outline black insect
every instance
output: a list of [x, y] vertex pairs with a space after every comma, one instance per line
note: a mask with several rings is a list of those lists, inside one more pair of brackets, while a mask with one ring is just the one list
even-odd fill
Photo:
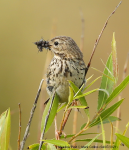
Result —
[[48, 41], [44, 41], [42, 38], [41, 40], [34, 43], [36, 46], [37, 44], [37, 47], [41, 53], [43, 50], [43, 48], [49, 49], [50, 51], [50, 46]]

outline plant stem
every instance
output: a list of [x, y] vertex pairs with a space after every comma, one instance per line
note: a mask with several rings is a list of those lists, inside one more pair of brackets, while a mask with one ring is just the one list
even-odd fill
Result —
[[42, 146], [44, 142], [43, 139], [45, 132], [46, 126], [48, 121], [48, 117], [49, 118], [52, 107], [55, 96], [55, 91], [54, 91], [50, 105], [48, 112], [47, 116], [46, 114], [45, 122], [42, 134], [41, 135], [41, 139], [39, 140], [41, 140], [39, 145], [39, 149], [37, 150], [41, 150]]
[[[69, 103], [67, 104], [66, 108], [63, 114], [63, 118], [61, 123], [60, 130], [59, 130], [59, 137], [61, 135], [69, 116], [72, 110], [72, 109], [68, 110], [68, 107], [69, 107]], [[72, 103], [72, 107], [74, 105], [74, 102]], [[66, 112], [67, 112], [67, 116], [66, 116]], [[68, 110], [68, 113], [67, 110]], [[66, 116], [66, 117], [65, 116]]]
[[32, 110], [31, 108], [30, 116], [26, 129], [23, 139], [23, 141], [21, 143], [20, 150], [23, 150], [24, 146], [28, 136], [30, 127], [32, 120], [36, 107], [38, 100], [41, 90], [41, 89], [44, 79], [42, 79], [40, 83], [38, 91], [33, 105]]
[[79, 132], [71, 138], [68, 142], [69, 143], [78, 136], [85, 131], [89, 129], [89, 123], [91, 122], [87, 123], [85, 127]]

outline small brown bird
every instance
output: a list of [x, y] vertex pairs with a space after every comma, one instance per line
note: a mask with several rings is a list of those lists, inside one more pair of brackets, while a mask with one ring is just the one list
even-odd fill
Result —
[[85, 84], [86, 66], [83, 60], [83, 55], [79, 48], [73, 39], [69, 37], [65, 36], [57, 36], [49, 41], [45, 41], [41, 39], [39, 42], [35, 42], [40, 52], [41, 50], [42, 52], [43, 48], [46, 48], [50, 50], [54, 53], [54, 56], [47, 70], [47, 80], [46, 78], [47, 84], [47, 88], [46, 88], [49, 95], [51, 96], [54, 90], [58, 94], [61, 103], [66, 102], [68, 101], [69, 91], [69, 85], [68, 80], [72, 81], [79, 89], [84, 82]]

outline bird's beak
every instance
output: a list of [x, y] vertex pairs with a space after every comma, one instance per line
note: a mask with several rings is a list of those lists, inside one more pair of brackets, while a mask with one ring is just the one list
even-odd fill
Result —
[[43, 51], [43, 47], [44, 48], [51, 50], [51, 46], [53, 46], [49, 44], [51, 43], [42, 39], [41, 40], [34, 43], [36, 46], [37, 44], [37, 47], [41, 53]]

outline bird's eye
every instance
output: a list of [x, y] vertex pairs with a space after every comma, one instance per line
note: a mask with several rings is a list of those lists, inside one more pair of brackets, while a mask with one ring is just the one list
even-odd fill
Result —
[[56, 46], [59, 44], [56, 40], [54, 43], [55, 47]]

